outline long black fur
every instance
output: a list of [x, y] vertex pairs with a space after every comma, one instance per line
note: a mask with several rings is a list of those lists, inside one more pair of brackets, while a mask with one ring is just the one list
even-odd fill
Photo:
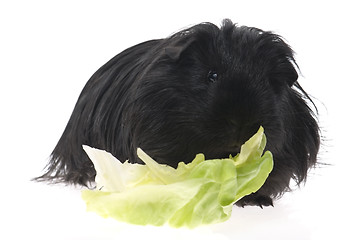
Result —
[[46, 181], [88, 185], [94, 181], [95, 173], [94, 167], [81, 147], [84, 144], [108, 151], [122, 161], [142, 163], [136, 156], [136, 148], [140, 147], [157, 161], [176, 167], [179, 161], [190, 162], [198, 152], [204, 153], [207, 159], [226, 157], [239, 151], [241, 145], [256, 132], [260, 125], [264, 127], [268, 142], [266, 148], [274, 154], [274, 168], [266, 182], [259, 191], [242, 199], [238, 205], [272, 205], [272, 199], [280, 196], [289, 189], [290, 179], [300, 183], [306, 179], [308, 169], [315, 165], [320, 143], [319, 130], [315, 115], [308, 104], [314, 104], [297, 81], [298, 74], [293, 52], [281, 37], [271, 32], [244, 26], [238, 27], [229, 20], [224, 20], [221, 29], [210, 23], [203, 23], [177, 33], [167, 38], [148, 41], [129, 48], [117, 55], [98, 70], [90, 79], [82, 91], [63, 134], [52, 153], [45, 174], [36, 179]]

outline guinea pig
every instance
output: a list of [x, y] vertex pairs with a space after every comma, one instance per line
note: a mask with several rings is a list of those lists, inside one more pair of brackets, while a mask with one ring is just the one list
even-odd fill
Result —
[[263, 126], [267, 139], [266, 150], [273, 152], [274, 168], [263, 186], [256, 192], [241, 199], [237, 204], [241, 206], [250, 205], [266, 206], [273, 205], [273, 200], [290, 190], [290, 180], [294, 179], [299, 184], [305, 180], [309, 169], [316, 164], [320, 141], [320, 133], [317, 120], [317, 111], [311, 109], [313, 102], [297, 81], [298, 77], [298, 67], [294, 58], [294, 52], [281, 37], [271, 32], [244, 26], [239, 26], [226, 19], [220, 28], [210, 23], [202, 23], [176, 33], [167, 38], [147, 41], [129, 48], [117, 55], [96, 71], [86, 84], [79, 97], [69, 121], [60, 139], [52, 153], [44, 174], [36, 179], [58, 183], [62, 182], [90, 186], [94, 180], [96, 172], [92, 163], [82, 148], [83, 144], [106, 150], [122, 161], [128, 160], [133, 163], [143, 163], [136, 155], [136, 149], [140, 147], [157, 162], [175, 167], [181, 162], [187, 163], [193, 160], [196, 154], [204, 153], [207, 159], [224, 158], [239, 152], [240, 146]]

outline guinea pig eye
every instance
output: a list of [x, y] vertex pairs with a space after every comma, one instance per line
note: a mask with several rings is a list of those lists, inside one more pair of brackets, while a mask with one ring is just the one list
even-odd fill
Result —
[[218, 78], [218, 76], [217, 72], [213, 71], [209, 71], [208, 74], [208, 80], [213, 83], [214, 82], [216, 82]]

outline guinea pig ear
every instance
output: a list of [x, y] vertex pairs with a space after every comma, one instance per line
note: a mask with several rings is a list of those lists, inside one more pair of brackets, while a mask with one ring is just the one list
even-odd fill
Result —
[[173, 43], [169, 46], [165, 47], [164, 50], [165, 54], [170, 58], [175, 61], [179, 60], [179, 59], [184, 51], [195, 41], [195, 38], [191, 37], [190, 37], [186, 39], [182, 39]]
[[297, 81], [298, 77], [298, 73], [296, 69], [297, 67], [296, 63], [293, 62], [295, 61], [288, 61], [288, 66], [285, 66], [284, 76], [285, 78], [286, 83], [291, 87]]
[[282, 85], [286, 83], [288, 86], [292, 87], [297, 80], [298, 78], [298, 73], [296, 69], [298, 69], [298, 68], [297, 64], [292, 60], [294, 59], [288, 59], [288, 58], [280, 61], [273, 70], [271, 76], [272, 81], [276, 86], [280, 84]]

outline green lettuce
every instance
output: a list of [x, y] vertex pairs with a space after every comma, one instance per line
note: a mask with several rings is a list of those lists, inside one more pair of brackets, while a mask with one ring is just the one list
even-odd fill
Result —
[[187, 164], [181, 162], [176, 169], [164, 164], [159, 164], [138, 147], [137, 152], [138, 156], [146, 165], [128, 163], [128, 161], [122, 163], [105, 151], [92, 148], [88, 146], [82, 146], [94, 164], [96, 171], [96, 190], [82, 190], [82, 198], [86, 203], [88, 211], [93, 211], [104, 217], [111, 217], [121, 221], [139, 225], [145, 225], [149, 224], [157, 226], [168, 224], [173, 227], [181, 227], [185, 226], [191, 228], [201, 225], [222, 222], [228, 219], [231, 215], [233, 204], [243, 197], [256, 191], [263, 185], [273, 167], [273, 160], [271, 152], [267, 151], [263, 154], [266, 143], [266, 139], [263, 128], [261, 126], [257, 133], [242, 146], [239, 154], [222, 159], [205, 160], [204, 154], [198, 154], [192, 162]]

